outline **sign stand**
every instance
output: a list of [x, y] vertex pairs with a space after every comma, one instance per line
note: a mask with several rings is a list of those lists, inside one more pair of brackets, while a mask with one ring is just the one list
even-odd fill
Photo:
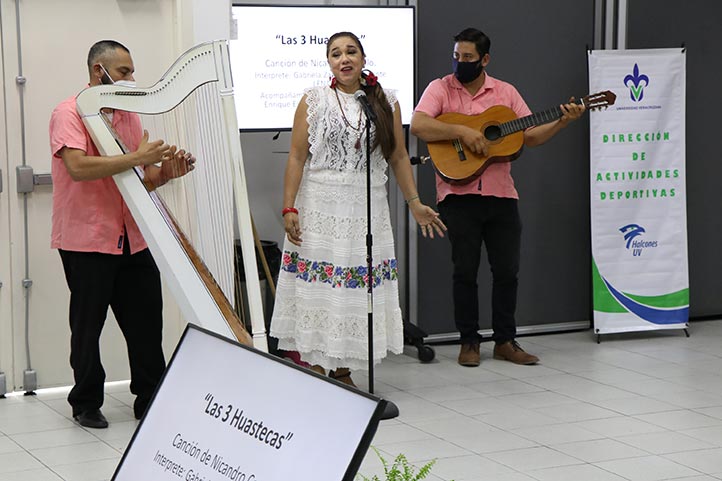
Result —
[[119, 481], [144, 479], [210, 481], [274, 481], [282, 479], [353, 480], [374, 436], [386, 404], [383, 400], [193, 325], [188, 324], [151, 403], [129, 444], [112, 478]]

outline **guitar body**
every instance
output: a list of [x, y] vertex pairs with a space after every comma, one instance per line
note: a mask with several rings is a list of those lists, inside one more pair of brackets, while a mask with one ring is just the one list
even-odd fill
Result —
[[[498, 105], [490, 108], [480, 114], [471, 116], [458, 113], [445, 113], [435, 119], [448, 124], [464, 125], [480, 132], [484, 135], [488, 148], [488, 156], [476, 154], [458, 139], [431, 142], [427, 143], [431, 160], [440, 176], [447, 182], [455, 184], [466, 184], [481, 175], [485, 168], [495, 162], [512, 161], [519, 157], [524, 143], [524, 129], [555, 121], [563, 117], [564, 113], [560, 107], [556, 107], [520, 118], [509, 107]], [[579, 102], [586, 110], [594, 110], [607, 107], [614, 104], [617, 95], [608, 90], [583, 97]]]
[[488, 109], [481, 114], [471, 116], [457, 113], [448, 113], [440, 115], [436, 119], [446, 123], [463, 125], [484, 133], [489, 149], [487, 156], [475, 153], [460, 141], [449, 140], [428, 142], [429, 155], [439, 175], [447, 182], [461, 184], [469, 183], [481, 175], [485, 168], [495, 162], [512, 161], [519, 157], [523, 146], [524, 138], [523, 130], [504, 136], [498, 136], [498, 125], [517, 119], [516, 115], [509, 107], [498, 105]]

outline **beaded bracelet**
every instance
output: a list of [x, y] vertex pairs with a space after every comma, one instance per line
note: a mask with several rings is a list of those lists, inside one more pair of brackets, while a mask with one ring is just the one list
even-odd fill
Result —
[[292, 207], [287, 207], [282, 209], [282, 216], [284, 216], [289, 213], [291, 213], [298, 214], [298, 210], [296, 208]]
[[407, 205], [408, 204], [412, 201], [418, 199], [419, 199], [419, 195], [416, 195], [406, 200]]

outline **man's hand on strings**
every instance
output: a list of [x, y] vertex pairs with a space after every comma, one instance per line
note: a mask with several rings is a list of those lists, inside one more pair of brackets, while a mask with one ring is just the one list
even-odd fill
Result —
[[148, 141], [149, 133], [145, 131], [136, 153], [139, 160], [139, 165], [144, 165], [145, 177], [144, 182], [149, 191], [161, 186], [168, 182], [169, 180], [183, 176], [195, 168], [196, 158], [189, 152], [182, 149], [178, 150], [176, 146], [170, 146], [165, 144], [163, 140], [158, 140], [151, 142]]
[[196, 158], [190, 153], [182, 149], [178, 150], [176, 146], [171, 146], [161, 157], [161, 175], [165, 182], [171, 179], [177, 178], [187, 174], [195, 168]]
[[136, 151], [139, 160], [138, 165], [146, 166], [156, 164], [163, 161], [165, 156], [167, 156], [170, 152], [170, 146], [160, 139], [150, 142], [149, 141], [149, 134], [147, 130], [144, 130], [144, 134]]
[[460, 140], [476, 154], [480, 154], [485, 157], [488, 156], [488, 146], [485, 138], [481, 131], [465, 126], [460, 126], [462, 129], [459, 136]]
[[284, 227], [289, 241], [294, 244], [300, 246], [302, 242], [300, 224], [298, 214], [292, 212], [288, 212], [283, 216], [284, 222]]

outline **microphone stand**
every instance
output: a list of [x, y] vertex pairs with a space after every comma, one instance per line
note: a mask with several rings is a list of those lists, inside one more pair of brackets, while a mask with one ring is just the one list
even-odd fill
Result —
[[[374, 282], [373, 269], [373, 257], [372, 253], [373, 241], [371, 222], [372, 220], [371, 213], [371, 145], [370, 140], [371, 112], [366, 111], [365, 119], [366, 143], [366, 187], [367, 209], [367, 233], [366, 237], [368, 281], [367, 286], [368, 335], [368, 358], [369, 370], [368, 379], [369, 393], [374, 395], [374, 374], [373, 311], [373, 286]], [[399, 415], [399, 409], [392, 401], [385, 401], [384, 411], [381, 416], [382, 420], [392, 419]]]

